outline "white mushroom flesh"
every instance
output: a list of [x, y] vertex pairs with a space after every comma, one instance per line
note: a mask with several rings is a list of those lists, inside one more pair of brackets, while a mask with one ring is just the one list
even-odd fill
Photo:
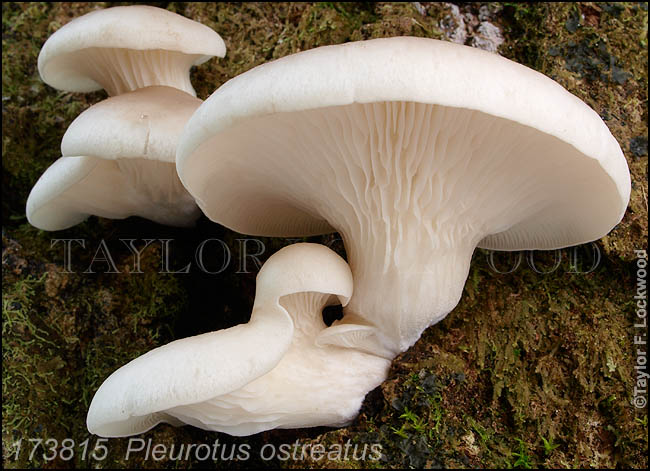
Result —
[[175, 51], [159, 50], [135, 50], [123, 48], [107, 48], [93, 47], [62, 56], [57, 59], [57, 66], [64, 70], [67, 75], [73, 73], [84, 76], [100, 85], [111, 96], [118, 95], [141, 88], [158, 85], [174, 87], [196, 97], [196, 93], [191, 83], [188, 71], [195, 62], [203, 56], [198, 54], [190, 55]]
[[175, 341], [151, 351], [117, 370], [103, 383], [92, 400], [87, 421], [89, 431], [102, 436], [125, 436], [144, 432], [162, 421], [177, 425], [186, 423], [208, 430], [220, 431], [235, 435], [247, 435], [275, 428], [284, 428], [346, 425], [356, 416], [367, 392], [381, 383], [387, 374], [390, 362], [384, 358], [336, 346], [319, 346], [317, 336], [328, 329], [322, 319], [322, 308], [333, 303], [347, 303], [352, 293], [352, 276], [346, 262], [324, 245], [301, 243], [283, 248], [268, 259], [258, 274], [255, 302], [250, 322], [231, 328]]
[[175, 154], [177, 142], [186, 122], [202, 101], [173, 87], [151, 86], [110, 98], [94, 105], [79, 115], [70, 125], [63, 138], [61, 146], [63, 156], [47, 169], [32, 189], [27, 202], [27, 217], [31, 224], [45, 230], [65, 229], [82, 221], [90, 215], [119, 219], [131, 216], [140, 216], [162, 224], [178, 226], [192, 226], [201, 212], [180, 181], [175, 166]]
[[[592, 207], [596, 211], [615, 212], [620, 204], [616, 185], [597, 163], [556, 138], [519, 123], [472, 110], [406, 102], [383, 102], [268, 115], [229, 128], [200, 146], [191, 157], [202, 164], [184, 166], [183, 180], [195, 195], [200, 195], [199, 205], [207, 215], [221, 221], [232, 213], [248, 214], [262, 226], [282, 229], [302, 222], [294, 214], [309, 214], [308, 225], [294, 232], [318, 232], [330, 226], [342, 234], [355, 280], [355, 293], [346, 311], [346, 316], [364, 319], [366, 324], [379, 327], [380, 340], [366, 339], [357, 347], [375, 353], [384, 348], [388, 357], [411, 346], [425, 328], [445, 317], [460, 300], [474, 248], [486, 237], [502, 237], [515, 248], [518, 244], [517, 224], [525, 225], [538, 239], [526, 241], [530, 247], [551, 248], [567, 239], [588, 240], [596, 224], [592, 212], [572, 213], [574, 206]], [[247, 193], [237, 192], [229, 208], [212, 209], [211, 202], [226, 197], [224, 187], [202, 178], [206, 175], [225, 175], [247, 186]], [[284, 222], [274, 207], [292, 207], [290, 214]], [[298, 156], [288, 165], [285, 155]], [[571, 171], [581, 160], [580, 173]], [[207, 157], [218, 149], [219, 159]]]

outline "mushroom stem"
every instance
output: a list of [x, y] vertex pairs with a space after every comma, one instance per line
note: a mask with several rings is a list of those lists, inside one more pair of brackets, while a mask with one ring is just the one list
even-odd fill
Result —
[[344, 312], [344, 318], [337, 325], [363, 320], [365, 324], [376, 328], [372, 335], [368, 335], [357, 347], [364, 351], [378, 353], [387, 358], [391, 358], [411, 347], [426, 328], [442, 320], [459, 303], [468, 273], [474, 246], [434, 247], [431, 240], [421, 240], [417, 244], [407, 238], [397, 251], [386, 244], [384, 256], [359, 256], [361, 248], [345, 239], [356, 289]]

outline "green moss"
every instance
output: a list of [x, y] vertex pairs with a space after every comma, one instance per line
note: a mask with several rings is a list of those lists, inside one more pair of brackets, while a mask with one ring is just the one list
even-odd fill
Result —
[[[85, 412], [96, 389], [111, 372], [134, 357], [170, 340], [170, 326], [185, 307], [184, 293], [177, 280], [170, 276], [155, 273], [133, 274], [98, 274], [97, 279], [78, 273], [63, 273], [63, 267], [49, 262], [26, 250], [16, 241], [3, 237], [3, 368], [3, 441], [7, 446], [22, 440], [24, 448], [17, 461], [7, 460], [4, 465], [23, 467], [44, 465], [42, 450], [37, 450], [32, 460], [27, 460], [32, 448], [26, 453], [30, 438], [46, 437], [58, 440], [73, 438], [78, 444], [88, 437], [85, 428]], [[118, 267], [123, 272], [132, 261], [117, 258]]]
[[[545, 276], [523, 266], [512, 274], [500, 275], [489, 269], [484, 252], [477, 250], [460, 305], [442, 322], [425, 332], [419, 343], [395, 360], [388, 380], [366, 398], [360, 417], [351, 426], [339, 429], [276, 430], [245, 438], [161, 425], [142, 436], [164, 445], [194, 444], [251, 445], [249, 461], [146, 460], [142, 453], [125, 461], [128, 439], [110, 439], [107, 458], [45, 462], [40, 451], [30, 460], [26, 447], [14, 461], [13, 444], [33, 438], [73, 438], [78, 445], [88, 438], [91, 449], [97, 441], [85, 429], [86, 409], [98, 385], [115, 369], [142, 353], [171, 340], [245, 322], [252, 306], [256, 269], [242, 275], [234, 265], [219, 275], [160, 273], [160, 244], [150, 247], [143, 258], [143, 274], [127, 273], [133, 258], [118, 238], [174, 238], [171, 266], [179, 268], [192, 261], [197, 243], [209, 237], [222, 239], [236, 262], [241, 256], [240, 235], [202, 219], [192, 231], [165, 228], [137, 218], [115, 221], [95, 218], [61, 233], [40, 232], [25, 223], [25, 199], [40, 174], [59, 156], [60, 141], [68, 125], [82, 111], [107, 95], [60, 93], [41, 83], [35, 61], [45, 39], [72, 18], [113, 3], [3, 3], [3, 463], [5, 467], [249, 467], [253, 465], [365, 468], [413, 466], [482, 467], [647, 467], [647, 414], [630, 406], [633, 383], [634, 249], [647, 245], [647, 155], [637, 143], [647, 136], [647, 9], [638, 4], [488, 4], [492, 21], [502, 30], [505, 41], [498, 52], [548, 75], [593, 107], [605, 120], [624, 151], [633, 178], [630, 205], [622, 223], [597, 245], [603, 253], [603, 263], [590, 275], [566, 273], [566, 252], [561, 269]], [[259, 64], [317, 46], [378, 37], [404, 35], [444, 38], [442, 19], [452, 11], [444, 4], [421, 3], [423, 15], [413, 3], [239, 3], [173, 3], [158, 4], [208, 25], [220, 33], [228, 46], [227, 56], [191, 70], [198, 96], [204, 99], [227, 80]], [[263, 444], [295, 443], [302, 445], [382, 444], [383, 459], [263, 460], [257, 454]], [[100, 241], [105, 239], [122, 274], [107, 274], [101, 264], [93, 265], [98, 274], [84, 274]], [[51, 245], [51, 238], [85, 238], [86, 249], [75, 248], [74, 273], [62, 273], [62, 247]], [[265, 250], [262, 261], [288, 242], [264, 237]], [[305, 239], [330, 245], [344, 255], [343, 245], [332, 236]], [[461, 12], [478, 16], [480, 4], [462, 4]], [[552, 254], [538, 253], [540, 265], [552, 266]]]

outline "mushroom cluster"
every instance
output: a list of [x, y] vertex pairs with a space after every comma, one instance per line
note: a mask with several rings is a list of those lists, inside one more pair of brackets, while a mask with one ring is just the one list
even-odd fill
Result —
[[[191, 30], [186, 18], [173, 26], [192, 39], [182, 49], [144, 39], [137, 48], [111, 30], [115, 17], [97, 12], [70, 23], [48, 40], [39, 59], [39, 70], [47, 83], [85, 91], [104, 86], [113, 97], [87, 110], [71, 125], [62, 142], [62, 157], [40, 178], [27, 203], [29, 222], [50, 231], [74, 225], [90, 214], [116, 218], [137, 214], [165, 224], [190, 225], [201, 210], [209, 219], [241, 233], [260, 236], [291, 237], [340, 232], [350, 264], [322, 245], [296, 243], [273, 254], [259, 272], [255, 302], [250, 323], [169, 343], [132, 361], [112, 374], [97, 391], [88, 414], [88, 430], [102, 436], [124, 436], [144, 432], [159, 423], [184, 424], [244, 436], [268, 429], [344, 425], [355, 418], [365, 394], [385, 379], [391, 359], [414, 344], [426, 328], [442, 320], [459, 302], [476, 246], [496, 250], [555, 249], [593, 241], [606, 235], [624, 217], [630, 194], [630, 176], [623, 153], [601, 118], [587, 105], [546, 76], [497, 55], [473, 48], [430, 39], [399, 37], [320, 47], [263, 64], [224, 83], [203, 103], [191, 96], [192, 86], [178, 70], [224, 52], [220, 48], [193, 48], [211, 37], [204, 29]], [[321, 317], [322, 308], [338, 301], [344, 306], [344, 317], [327, 328]], [[171, 28], [172, 18], [157, 12], [150, 21], [169, 21], [159, 32]], [[93, 20], [98, 25], [87, 38], [80, 31]], [[121, 37], [111, 48], [107, 38]]]
[[219, 35], [208, 27], [166, 10], [148, 6], [125, 6], [94, 11], [69, 22], [46, 41], [38, 57], [38, 69], [44, 82], [58, 89], [75, 92], [88, 92], [104, 88], [111, 97], [91, 107], [80, 115], [66, 131], [61, 146], [62, 157], [45, 171], [29, 195], [26, 211], [29, 222], [42, 230], [62, 230], [79, 223], [92, 214], [113, 219], [137, 215], [163, 224], [182, 226], [191, 226], [201, 214], [193, 199], [180, 183], [175, 168], [176, 146], [185, 123], [201, 103], [190, 82], [190, 67], [205, 62], [212, 56], [225, 56], [225, 44]]

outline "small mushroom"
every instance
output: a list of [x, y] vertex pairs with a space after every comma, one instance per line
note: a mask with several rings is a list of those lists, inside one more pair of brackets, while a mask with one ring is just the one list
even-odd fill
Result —
[[34, 186], [27, 200], [26, 210], [28, 221], [34, 226], [44, 230], [62, 230], [81, 222], [91, 215], [120, 219], [134, 215], [141, 216], [162, 224], [178, 226], [191, 226], [200, 215], [200, 211], [179, 180], [175, 166], [176, 146], [184, 125], [202, 101], [174, 87], [152, 86], [109, 98], [92, 106], [77, 117], [66, 131], [61, 146], [63, 156], [47, 169]]
[[327, 328], [322, 319], [322, 308], [335, 303], [347, 304], [353, 289], [351, 272], [344, 260], [324, 245], [301, 243], [283, 248], [269, 258], [258, 273], [255, 299], [250, 322], [231, 328], [174, 341], [151, 351], [115, 371], [99, 388], [92, 400], [87, 419], [89, 432], [108, 437], [126, 436], [145, 432], [161, 422], [179, 425], [186, 423], [208, 430], [219, 431], [240, 436], [275, 428], [308, 427], [318, 425], [342, 426], [348, 424], [357, 414], [366, 392], [380, 384], [387, 372], [390, 363], [382, 358], [333, 346], [317, 347], [314, 339]]
[[111, 96], [153, 85], [162, 85], [174, 87], [196, 96], [190, 80], [189, 69], [194, 65], [200, 65], [215, 56], [224, 57], [226, 50], [224, 42], [218, 34], [206, 26], [164, 9], [149, 6], [136, 5], [116, 7], [93, 11], [69, 22], [53, 34], [45, 43], [38, 57], [38, 69], [43, 81], [57, 89], [75, 92], [89, 92], [104, 88]]
[[244, 234], [293, 237], [338, 231], [343, 237], [356, 288], [341, 320], [318, 336], [318, 343], [341, 345], [390, 358], [410, 347], [427, 327], [443, 319], [459, 302], [476, 246], [497, 250], [554, 249], [592, 241], [605, 235], [623, 218], [631, 192], [628, 165], [618, 144], [596, 112], [557, 83], [538, 72], [494, 54], [464, 46], [430, 39], [400, 37], [327, 46], [295, 54], [254, 68], [226, 82], [203, 103], [189, 121], [178, 147], [177, 166], [181, 180], [208, 218]]

